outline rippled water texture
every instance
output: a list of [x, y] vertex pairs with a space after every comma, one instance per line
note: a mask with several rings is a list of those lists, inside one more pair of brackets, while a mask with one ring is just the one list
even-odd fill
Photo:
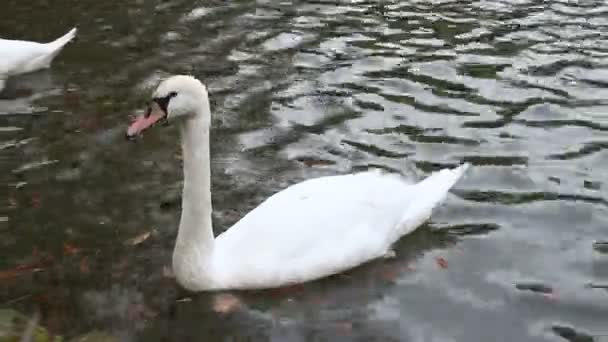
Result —
[[[0, 100], [0, 202], [0, 304], [30, 316], [40, 307], [42, 327], [69, 338], [94, 330], [105, 331], [124, 341], [340, 341], [580, 341], [608, 333], [608, 250], [592, 246], [595, 240], [608, 240], [606, 165], [608, 161], [608, 4], [600, 0], [358, 1], [79, 1], [4, 0], [0, 17], [1, 36], [47, 41], [78, 25], [79, 37], [61, 54], [51, 70], [13, 79]], [[179, 217], [181, 165], [177, 131], [171, 127], [154, 130], [134, 145], [123, 140], [128, 116], [140, 109], [158, 80], [171, 73], [192, 73], [207, 82], [213, 102], [212, 166], [215, 231], [219, 234], [269, 195], [302, 179], [380, 167], [418, 179], [437, 169], [469, 161], [473, 166], [429, 223], [397, 244], [395, 259], [377, 261], [347, 273], [290, 290], [234, 293], [243, 303], [235, 313], [214, 312], [215, 295], [186, 293], [171, 279], [168, 267]]]

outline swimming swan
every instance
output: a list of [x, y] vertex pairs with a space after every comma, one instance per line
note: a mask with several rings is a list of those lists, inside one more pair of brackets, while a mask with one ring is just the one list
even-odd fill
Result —
[[176, 122], [181, 132], [184, 179], [181, 218], [173, 255], [173, 271], [179, 284], [191, 291], [234, 289], [259, 289], [280, 287], [314, 280], [344, 271], [385, 255], [400, 237], [411, 232], [429, 218], [434, 207], [444, 200], [449, 190], [461, 177], [469, 165], [465, 164], [453, 169], [445, 169], [433, 174], [417, 184], [409, 184], [399, 176], [378, 171], [314, 178], [291, 186], [271, 196], [225, 232], [214, 238], [212, 223], [209, 138], [211, 113], [206, 87], [198, 80], [189, 76], [178, 75], [161, 82], [154, 94], [147, 112], [134, 120], [127, 130], [127, 137], [134, 138], [146, 129], [161, 121]]
[[41, 43], [29, 41], [17, 40], [0, 39], [0, 92], [3, 89], [6, 81], [9, 77], [36, 71], [42, 69], [49, 68], [53, 60], [59, 53], [65, 45], [71, 41], [76, 35], [77, 29], [74, 28], [63, 36], [49, 43]]

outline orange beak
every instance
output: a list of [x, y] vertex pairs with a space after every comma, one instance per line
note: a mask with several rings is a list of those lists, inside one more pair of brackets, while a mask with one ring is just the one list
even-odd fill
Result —
[[157, 103], [153, 101], [144, 115], [141, 115], [136, 118], [127, 129], [127, 138], [131, 138], [136, 136], [140, 134], [145, 130], [151, 127], [166, 118], [166, 114], [160, 107]]

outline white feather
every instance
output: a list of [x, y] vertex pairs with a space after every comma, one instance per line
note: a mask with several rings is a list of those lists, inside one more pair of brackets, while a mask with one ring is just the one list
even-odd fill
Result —
[[49, 43], [41, 43], [29, 41], [0, 39], [0, 90], [2, 90], [5, 80], [9, 77], [21, 74], [28, 73], [42, 69], [49, 68], [53, 60], [67, 43], [71, 41], [76, 35], [77, 29], [75, 27], [63, 36]]
[[466, 164], [452, 170], [443, 170], [416, 184], [409, 184], [397, 176], [374, 171], [348, 175], [332, 176], [313, 179], [294, 185], [270, 197], [215, 240], [214, 268], [221, 283], [228, 284], [233, 288], [260, 288], [305, 282], [338, 273], [385, 255], [399, 238], [413, 231], [429, 218], [434, 208], [444, 200], [449, 190], [468, 168]]

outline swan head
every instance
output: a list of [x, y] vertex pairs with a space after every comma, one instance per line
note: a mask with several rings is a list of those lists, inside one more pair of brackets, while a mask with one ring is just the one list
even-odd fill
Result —
[[207, 89], [203, 83], [194, 77], [185, 75], [176, 75], [168, 78], [161, 82], [153, 94], [145, 114], [137, 117], [129, 127], [127, 131], [127, 137], [131, 138], [140, 134], [145, 130], [161, 122], [169, 123], [174, 121], [177, 122], [190, 120], [196, 118], [203, 119], [208, 122], [209, 120], [209, 106]]

